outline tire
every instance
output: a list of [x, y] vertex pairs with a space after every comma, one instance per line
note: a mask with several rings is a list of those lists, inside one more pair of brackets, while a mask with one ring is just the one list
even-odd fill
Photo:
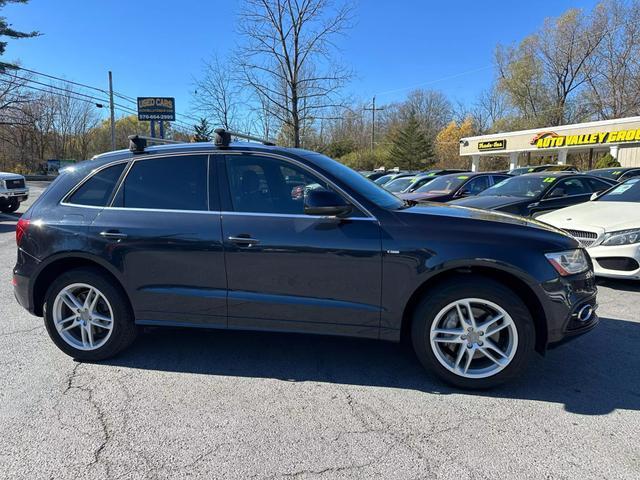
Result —
[[[97, 269], [84, 267], [67, 271], [58, 277], [49, 288], [45, 296], [44, 319], [48, 334], [58, 348], [68, 355], [79, 361], [99, 361], [111, 358], [129, 346], [135, 339], [137, 331], [128, 299], [121, 287]], [[90, 298], [97, 298], [92, 313], [75, 313], [88, 308], [72, 310], [69, 304], [87, 306], [84, 302], [91, 288], [95, 293]], [[70, 297], [60, 294], [64, 291], [71, 293], [77, 302], [70, 301]], [[80, 324], [74, 327], [75, 322]], [[105, 319], [110, 318], [110, 323]], [[92, 333], [87, 333], [88, 328]], [[91, 338], [91, 342], [85, 335]]]
[[[518, 295], [504, 285], [489, 278], [478, 276], [452, 278], [429, 291], [415, 308], [412, 319], [411, 338], [415, 352], [423, 366], [451, 385], [464, 389], [488, 389], [510, 380], [522, 374], [533, 353], [535, 344], [535, 329], [530, 312]], [[473, 330], [465, 305], [469, 305], [477, 318], [473, 321], [477, 328]], [[465, 323], [459, 318], [462, 314]], [[465, 366], [469, 369], [464, 373]]]
[[7, 203], [0, 207], [0, 211], [3, 213], [12, 213], [18, 210], [20, 204], [21, 203], [14, 199], [10, 199]]

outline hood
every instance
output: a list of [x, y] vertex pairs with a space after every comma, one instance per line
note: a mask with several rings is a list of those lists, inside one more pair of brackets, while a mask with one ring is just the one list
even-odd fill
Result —
[[0, 172], [0, 180], [9, 179], [23, 179], [24, 177], [22, 175], [14, 173], [6, 172]]
[[551, 225], [532, 219], [506, 213], [489, 211], [481, 209], [462, 207], [449, 204], [443, 204], [435, 203], [427, 203], [402, 210], [403, 213], [415, 215], [422, 215], [441, 216], [451, 218], [460, 218], [500, 223], [501, 224], [509, 224], [527, 227], [532, 227], [538, 229], [561, 234], [566, 237], [565, 232]]
[[442, 198], [448, 198], [452, 193], [448, 191], [433, 191], [431, 192], [422, 192], [404, 193], [397, 195], [401, 198], [405, 200], [422, 201], [438, 201]]
[[640, 204], [633, 202], [592, 201], [575, 205], [539, 216], [539, 220], [564, 229], [585, 230], [590, 231], [609, 232], [636, 228], [640, 228]]
[[532, 198], [527, 198], [511, 196], [496, 196], [488, 195], [484, 196], [480, 195], [452, 201], [451, 204], [456, 205], [463, 206], [486, 209], [495, 209], [524, 202], [529, 203], [536, 201]]

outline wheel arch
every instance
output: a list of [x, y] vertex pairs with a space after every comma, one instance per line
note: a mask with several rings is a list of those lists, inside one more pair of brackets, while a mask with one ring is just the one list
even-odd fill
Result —
[[43, 316], [43, 310], [45, 298], [47, 290], [55, 278], [66, 271], [77, 268], [86, 267], [92, 268], [99, 271], [112, 280], [117, 287], [121, 289], [128, 301], [132, 312], [132, 308], [131, 300], [119, 277], [118, 272], [110, 265], [92, 256], [78, 252], [59, 255], [50, 259], [40, 267], [33, 281], [31, 289], [31, 295], [34, 314], [38, 316]]
[[481, 265], [476, 265], [462, 268], [454, 268], [440, 272], [424, 281], [412, 294], [403, 311], [401, 329], [401, 339], [405, 341], [410, 340], [412, 315], [421, 298], [432, 288], [441, 282], [455, 278], [463, 278], [471, 275], [489, 278], [502, 284], [511, 290], [522, 300], [529, 310], [533, 319], [536, 334], [535, 349], [541, 354], [546, 350], [548, 331], [545, 312], [541, 302], [534, 291], [525, 280], [514, 274], [498, 268]]

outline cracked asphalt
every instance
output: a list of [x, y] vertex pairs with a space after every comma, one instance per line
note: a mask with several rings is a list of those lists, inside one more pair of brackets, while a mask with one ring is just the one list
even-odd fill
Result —
[[[15, 303], [10, 283], [11, 269], [15, 261], [14, 216], [0, 216], [0, 479], [42, 479], [307, 478], [570, 479], [640, 479], [640, 312], [640, 283], [600, 281], [600, 327], [534, 361], [524, 376], [514, 383], [486, 392], [472, 393], [453, 390], [423, 371], [409, 349], [400, 345], [353, 339], [222, 331], [150, 330], [141, 335], [133, 347], [112, 361], [100, 364], [80, 364], [65, 356], [50, 342], [40, 319], [31, 316]], [[33, 183], [32, 197], [40, 192], [43, 184]]]

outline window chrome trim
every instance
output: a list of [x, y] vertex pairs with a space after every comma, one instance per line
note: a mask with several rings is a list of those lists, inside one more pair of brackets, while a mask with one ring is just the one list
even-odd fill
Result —
[[[98, 208], [105, 208], [105, 206], [96, 206], [77, 204], [69, 202], [68, 199], [90, 179], [103, 170], [122, 163], [127, 163], [131, 161], [130, 157], [125, 159], [120, 159], [93, 169], [75, 186], [62, 198], [59, 203], [60, 205]], [[125, 175], [128, 171], [126, 166], [125, 168], [116, 182], [116, 186], [118, 189], [124, 174]], [[115, 191], [111, 195], [108, 205], [112, 203]]]
[[251, 212], [224, 211], [219, 212], [223, 216], [244, 216], [267, 217], [274, 218], [278, 217], [285, 218], [304, 218], [323, 219], [334, 218], [347, 221], [355, 220], [360, 221], [370, 221], [377, 222], [377, 219], [373, 217], [338, 217], [322, 215], [293, 214], [273, 213]]
[[[126, 208], [124, 207], [113, 207], [113, 203], [123, 186], [131, 170], [136, 163], [140, 161], [151, 160], [161, 158], [167, 158], [180, 156], [207, 155], [207, 210], [192, 210], [197, 212], [208, 211], [210, 207], [209, 203], [209, 167], [211, 152], [203, 151], [196, 151], [194, 152], [176, 152], [168, 154], [159, 154], [149, 155], [142, 157], [131, 157], [130, 165], [125, 170], [111, 199], [110, 203], [104, 208]], [[141, 210], [164, 210], [162, 209], [143, 209]], [[167, 210], [171, 212], [176, 210]]]
[[[242, 215], [301, 218], [328, 218], [324, 216], [317, 216], [302, 214], [284, 214], [274, 213], [196, 210], [180, 210], [122, 207], [114, 207], [113, 203], [133, 166], [136, 162], [148, 160], [178, 156], [208, 155], [208, 169], [214, 156], [221, 155], [227, 156], [240, 155], [263, 156], [291, 163], [299, 167], [324, 181], [342, 195], [368, 217], [345, 217], [345, 220], [361, 220], [378, 221], [376, 217], [363, 205], [325, 176], [296, 159], [270, 152], [247, 150], [213, 150], [209, 149], [184, 152], [160, 153], [141, 156], [132, 156], [114, 161], [92, 170], [85, 178], [63, 197], [59, 205], [83, 208], [141, 211], [195, 213], [223, 213], [229, 215]], [[67, 202], [68, 198], [87, 181], [103, 169], [113, 166], [120, 163], [128, 163], [117, 183], [117, 188], [112, 194], [109, 204], [105, 206], [95, 206], [76, 204]], [[207, 192], [210, 187], [210, 179], [207, 177]], [[210, 195], [207, 195], [207, 207], [209, 208]]]
[[[377, 221], [377, 218], [366, 208], [359, 202], [332, 181], [322, 174], [312, 169], [305, 164], [295, 159], [278, 154], [270, 153], [272, 152], [250, 151], [235, 151], [231, 152], [227, 151], [222, 151], [211, 154], [214, 155], [243, 155], [248, 154], [252, 156], [260, 156], [267, 157], [291, 163], [299, 167], [324, 181], [338, 192], [367, 216]], [[236, 212], [239, 213], [261, 213], [259, 212]], [[276, 216], [283, 214], [272, 214]], [[353, 217], [357, 219], [362, 217]]]

